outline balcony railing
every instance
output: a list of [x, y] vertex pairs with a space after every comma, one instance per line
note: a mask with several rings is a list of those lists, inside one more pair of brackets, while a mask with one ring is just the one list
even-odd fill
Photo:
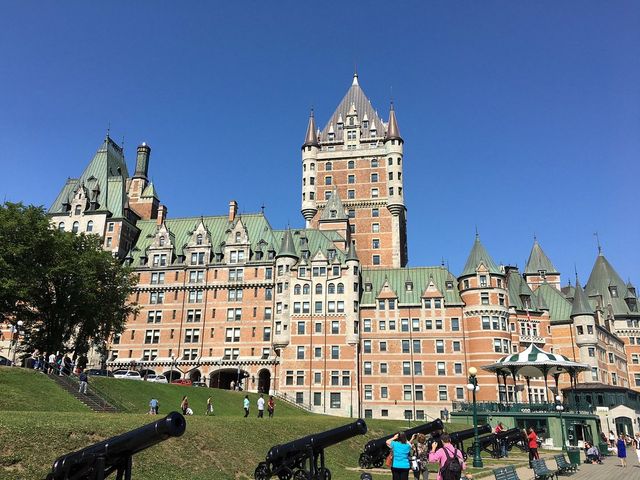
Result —
[[[556, 403], [508, 403], [510, 404], [495, 402], [477, 402], [477, 410], [480, 414], [491, 413], [556, 413]], [[593, 405], [583, 404], [577, 404], [573, 403], [565, 404], [563, 412], [568, 413], [584, 413], [593, 414], [594, 410]], [[472, 402], [453, 402], [453, 412], [472, 412], [473, 406]]]
[[544, 337], [537, 335], [520, 335], [519, 338], [519, 342], [522, 343], [531, 343], [542, 344], [546, 344], [546, 341]]

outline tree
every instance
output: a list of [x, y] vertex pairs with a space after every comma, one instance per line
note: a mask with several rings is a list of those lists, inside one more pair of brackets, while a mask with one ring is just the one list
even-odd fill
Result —
[[[23, 321], [24, 337], [21, 342], [25, 349], [36, 349], [49, 352], [57, 351], [74, 352], [74, 356], [85, 355], [93, 346], [104, 352], [107, 338], [123, 331], [128, 316], [136, 312], [136, 306], [128, 301], [136, 281], [131, 271], [101, 247], [101, 238], [97, 235], [77, 235], [52, 229], [43, 209], [19, 204], [5, 204], [0, 210], [0, 277], [9, 276], [0, 285], [0, 315], [11, 322]], [[10, 229], [18, 230], [12, 235]]]

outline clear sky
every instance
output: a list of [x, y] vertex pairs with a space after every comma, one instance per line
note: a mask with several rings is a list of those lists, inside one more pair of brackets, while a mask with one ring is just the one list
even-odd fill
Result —
[[236, 199], [242, 212], [258, 212], [262, 203], [273, 227], [303, 226], [300, 210], [300, 154], [310, 106], [315, 107], [317, 122], [323, 125], [349, 87], [355, 63], [362, 88], [386, 120], [391, 95], [405, 142], [405, 189], [408, 212], [410, 266], [439, 264], [443, 257], [455, 274], [461, 271], [473, 240], [475, 227], [495, 261], [524, 266], [535, 234], [566, 280], [576, 265], [584, 284], [597, 254], [594, 232], [599, 232], [604, 252], [622, 276], [640, 284], [640, 232], [638, 206], [640, 136], [640, 1], [434, 2], [264, 2], [76, 1], [54, 2], [0, 0], [0, 199], [50, 205], [67, 177], [79, 175], [100, 144], [110, 123], [112, 139], [124, 140], [127, 160], [132, 171], [136, 145], [145, 140], [152, 147], [150, 174], [171, 217], [226, 214], [229, 200]]

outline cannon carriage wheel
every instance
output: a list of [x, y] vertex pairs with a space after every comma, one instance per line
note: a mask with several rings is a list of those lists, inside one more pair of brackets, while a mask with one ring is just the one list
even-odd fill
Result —
[[279, 480], [291, 480], [293, 477], [293, 472], [290, 468], [286, 467], [285, 467], [278, 471], [277, 476]]
[[269, 480], [270, 476], [269, 468], [265, 462], [260, 462], [256, 468], [254, 472], [254, 479], [257, 480]]
[[293, 475], [293, 480], [308, 480], [308, 473], [306, 470], [302, 469], [296, 469]]
[[385, 458], [378, 458], [373, 462], [373, 466], [376, 468], [382, 468], [384, 464], [386, 456]]
[[331, 473], [329, 469], [325, 467], [319, 467], [318, 471], [314, 477], [314, 480], [331, 480]]
[[359, 464], [360, 468], [370, 468], [371, 464], [372, 464], [372, 460], [367, 453], [361, 453], [359, 457]]

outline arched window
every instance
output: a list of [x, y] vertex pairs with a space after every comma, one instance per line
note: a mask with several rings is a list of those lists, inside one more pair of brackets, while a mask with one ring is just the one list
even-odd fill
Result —
[[79, 229], [79, 222], [77, 221], [76, 220], [73, 224], [72, 228], [72, 232], [74, 233], [78, 233]]
[[298, 284], [297, 283], [294, 287], [294, 295], [300, 295], [301, 291], [301, 286]]
[[196, 238], [196, 244], [198, 245], [202, 245], [203, 242], [203, 238], [202, 234], [198, 234]]
[[88, 221], [86, 229], [87, 232], [92, 232], [93, 230], [93, 226], [94, 222], [90, 220], [91, 221]]
[[241, 239], [241, 232], [236, 232], [235, 237], [235, 241], [236, 243], [240, 243]]
[[344, 294], [344, 284], [342, 283], [338, 283], [337, 286], [337, 293], [340, 294]]
[[81, 213], [81, 207], [80, 205], [76, 205], [75, 210], [75, 215], [80, 215]]
[[64, 222], [60, 222], [58, 225], [58, 227], [59, 231], [63, 231], [65, 230], [65, 226]]
[[328, 286], [328, 294], [334, 294], [335, 292], [335, 284], [333, 283], [329, 283]]
[[323, 287], [322, 289], [322, 284], [318, 283], [315, 287], [315, 293], [318, 294], [322, 294]]
[[164, 246], [165, 244], [165, 238], [164, 236], [160, 236], [159, 241], [159, 246]]
[[348, 169], [354, 169], [355, 167], [355, 162], [353, 160], [349, 160], [351, 161], [348, 161]]
[[328, 171], [332, 171], [332, 162], [326, 162], [325, 166], [325, 170]]
[[309, 284], [305, 284], [303, 287], [303, 294], [307, 295], [308, 294], [310, 293], [310, 289]]

